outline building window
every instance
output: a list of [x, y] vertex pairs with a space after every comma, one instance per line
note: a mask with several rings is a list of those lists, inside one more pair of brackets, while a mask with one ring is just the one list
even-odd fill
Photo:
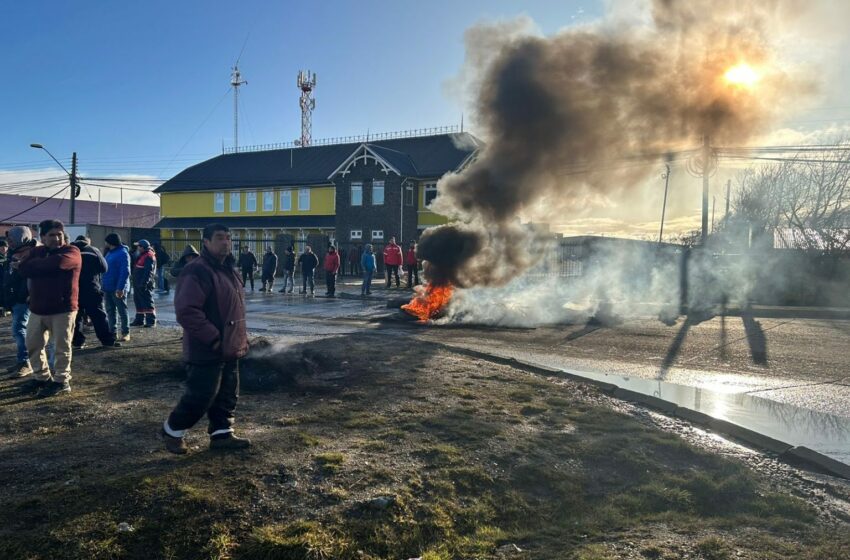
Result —
[[224, 213], [224, 193], [214, 193], [214, 213]]
[[282, 190], [280, 196], [280, 207], [281, 211], [292, 211], [292, 203], [291, 190]]
[[351, 230], [350, 235], [350, 239], [353, 240], [361, 240], [362, 238], [362, 230]]
[[429, 207], [437, 195], [437, 187], [436, 183], [426, 183], [424, 191], [424, 203], [425, 207]]
[[373, 181], [372, 188], [372, 205], [384, 205], [384, 181]]
[[268, 212], [274, 210], [274, 191], [264, 191], [263, 194], [263, 211]]
[[374, 240], [383, 240], [384, 238], [384, 234], [383, 230], [372, 230], [371, 235], [371, 239]]
[[237, 192], [232, 192], [234, 193], [230, 193], [230, 212], [240, 212], [241, 193]]
[[246, 195], [246, 211], [251, 212], [256, 212], [257, 208], [257, 192], [247, 192]]
[[306, 211], [310, 210], [310, 188], [302, 188], [298, 190], [298, 211]]
[[405, 187], [405, 206], [414, 206], [414, 190], [413, 186], [409, 185]]
[[363, 185], [359, 182], [355, 183], [351, 183], [351, 206], [361, 206], [362, 204]]

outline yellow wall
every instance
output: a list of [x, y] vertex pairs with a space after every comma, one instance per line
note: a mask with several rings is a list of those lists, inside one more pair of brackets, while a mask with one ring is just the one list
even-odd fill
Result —
[[[274, 211], [263, 211], [263, 190], [251, 191], [217, 191], [224, 194], [224, 212], [214, 212], [214, 192], [161, 193], [161, 217], [204, 217], [227, 216], [314, 215], [335, 215], [335, 189], [332, 185], [328, 187], [310, 187], [310, 209], [305, 211], [298, 210], [298, 188], [290, 189], [292, 202], [290, 211], [281, 211], [280, 194], [284, 189], [279, 188], [266, 190], [274, 192]], [[246, 211], [247, 192], [256, 192], [257, 198], [257, 210], [252, 212]], [[232, 192], [240, 192], [240, 212], [230, 212], [230, 196]]]
[[448, 222], [448, 218], [430, 211], [425, 205], [425, 187], [426, 183], [433, 183], [430, 181], [419, 183], [418, 204], [418, 218], [417, 223], [418, 227], [426, 227], [440, 225], [444, 224]]

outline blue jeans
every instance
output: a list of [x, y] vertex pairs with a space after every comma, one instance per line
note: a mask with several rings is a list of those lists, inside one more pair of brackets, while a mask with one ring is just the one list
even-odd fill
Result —
[[[12, 306], [12, 332], [17, 348], [17, 362], [26, 362], [30, 359], [26, 345], [26, 331], [30, 313], [28, 305], [19, 303]], [[54, 366], [55, 356], [55, 344], [51, 337], [46, 349], [48, 358], [48, 364], [52, 371]]]
[[365, 295], [371, 293], [371, 284], [374, 273], [374, 270], [367, 270], [363, 269], [363, 281], [361, 291], [361, 295]]
[[104, 293], [108, 323], [110, 332], [115, 333], [117, 324], [116, 317], [116, 311], [121, 324], [121, 334], [125, 335], [129, 334], [129, 321], [127, 308], [126, 295], [122, 298], [118, 298], [114, 291]]

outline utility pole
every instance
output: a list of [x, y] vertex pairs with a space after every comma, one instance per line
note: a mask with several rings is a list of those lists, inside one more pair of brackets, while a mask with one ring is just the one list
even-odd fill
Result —
[[71, 171], [69, 178], [70, 182], [70, 196], [69, 219], [70, 226], [75, 223], [75, 202], [78, 195], [78, 191], [79, 187], [77, 181], [77, 153], [73, 152], [72, 156]]
[[714, 232], [715, 228], [715, 218], [716, 200], [716, 196], [712, 196], [712, 205], [711, 226], [711, 231]]
[[711, 172], [711, 158], [710, 137], [707, 133], [703, 139], [703, 154], [702, 177], [703, 181], [702, 190], [702, 211], [701, 234], [701, 245], [705, 246], [707, 241], [708, 231], [708, 205], [709, 183], [709, 176]]
[[730, 209], [731, 179], [727, 180], [726, 200], [725, 213], [724, 220], [728, 222], [729, 215]]
[[662, 208], [661, 223], [659, 235], [659, 245], [661, 244], [663, 235], [663, 231], [665, 216], [669, 182], [670, 170], [670, 164], [665, 164], [666, 172], [662, 175], [665, 180], [665, 186], [663, 204]]

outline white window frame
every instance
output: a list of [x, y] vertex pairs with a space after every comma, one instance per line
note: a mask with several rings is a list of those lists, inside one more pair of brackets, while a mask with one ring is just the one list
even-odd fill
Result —
[[280, 210], [287, 212], [292, 211], [292, 189], [286, 189], [281, 191], [280, 196]]
[[246, 193], [246, 212], [257, 212], [257, 191], [251, 191]]
[[371, 233], [371, 238], [373, 241], [382, 240], [384, 239], [384, 231], [382, 230], [372, 230]]
[[[423, 206], [426, 208], [430, 207], [430, 205], [437, 196], [437, 183], [426, 183], [424, 187], [423, 198]], [[428, 193], [433, 191], [434, 197], [429, 203], [428, 199]]]
[[350, 233], [350, 239], [353, 240], [361, 240], [362, 238], [362, 230], [351, 230]]
[[[298, 188], [298, 211], [309, 211], [310, 207], [311, 189], [307, 188]], [[306, 199], [306, 205], [301, 203]]]
[[225, 209], [225, 196], [223, 192], [215, 192], [214, 195], [214, 213], [224, 213]]
[[[230, 202], [229, 200], [230, 205], [229, 210], [231, 213], [236, 212], [241, 212], [241, 192], [231, 192], [230, 195]], [[237, 202], [234, 206], [234, 199]]]
[[406, 185], [404, 194], [405, 198], [405, 206], [414, 206], [415, 200], [414, 187], [411, 185]]
[[274, 191], [263, 191], [263, 205], [262, 207], [264, 212], [269, 212], [274, 211]]
[[[372, 182], [372, 205], [383, 205], [385, 202], [385, 181], [381, 180], [379, 181], [377, 180]], [[376, 198], [375, 193], [380, 190], [380, 202], [376, 202]]]
[[[350, 189], [350, 196], [351, 206], [363, 206], [363, 182], [352, 182]], [[355, 192], [359, 192], [359, 200], [355, 203]]]

